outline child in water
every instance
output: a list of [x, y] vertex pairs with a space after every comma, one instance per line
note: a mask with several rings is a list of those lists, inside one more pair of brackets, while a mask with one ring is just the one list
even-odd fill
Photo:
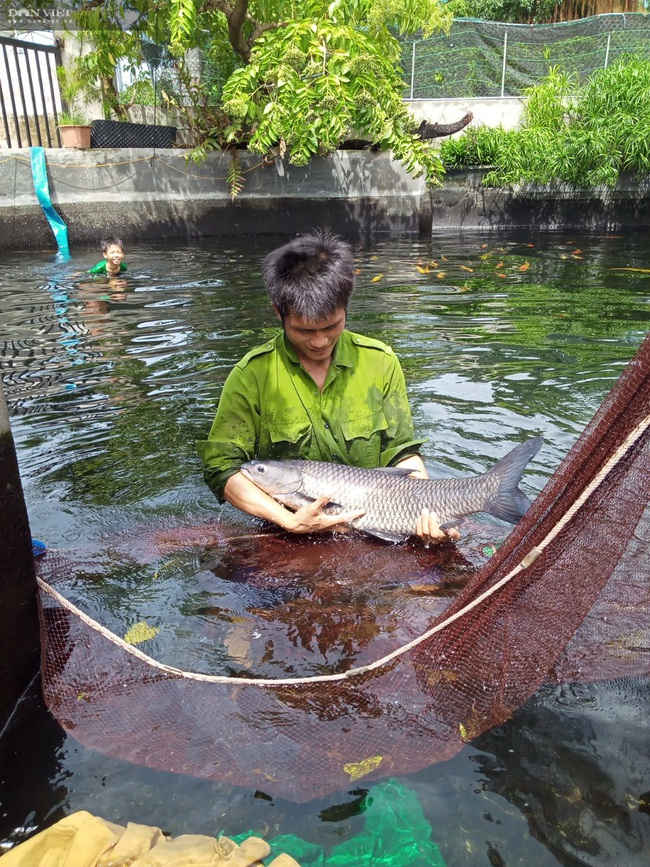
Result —
[[95, 275], [104, 274], [110, 277], [114, 277], [127, 270], [127, 266], [124, 261], [124, 250], [122, 241], [114, 235], [101, 241], [101, 245], [104, 258], [89, 270], [89, 273]]

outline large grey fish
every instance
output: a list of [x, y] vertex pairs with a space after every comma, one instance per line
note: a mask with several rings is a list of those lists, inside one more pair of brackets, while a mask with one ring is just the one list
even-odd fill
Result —
[[519, 445], [482, 475], [465, 478], [435, 480], [411, 478], [407, 468], [362, 469], [341, 464], [300, 460], [274, 461], [252, 461], [242, 465], [241, 470], [245, 476], [279, 502], [293, 509], [298, 509], [323, 494], [330, 495], [330, 502], [323, 510], [330, 514], [364, 510], [364, 515], [351, 523], [354, 528], [391, 542], [399, 542], [416, 533], [416, 521], [424, 507], [436, 513], [441, 527], [448, 528], [459, 524], [464, 516], [478, 512], [485, 512], [511, 523], [516, 523], [528, 509], [531, 500], [517, 487], [527, 463], [539, 450], [543, 441], [540, 436]]

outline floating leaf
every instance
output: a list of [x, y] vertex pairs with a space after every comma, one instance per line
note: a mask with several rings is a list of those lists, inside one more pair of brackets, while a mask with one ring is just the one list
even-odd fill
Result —
[[383, 274], [379, 274], [371, 279], [371, 282], [374, 283], [378, 282], [382, 279], [384, 275]]
[[135, 645], [155, 637], [158, 633], [159, 629], [148, 625], [145, 621], [140, 621], [130, 628], [124, 636], [124, 641], [129, 644]]
[[527, 271], [530, 267], [530, 263], [528, 262], [526, 262], [519, 267], [519, 271], [524, 272], [522, 271]]
[[442, 683], [452, 683], [458, 681], [459, 675], [456, 671], [449, 669], [444, 669], [433, 671], [427, 675], [426, 681], [429, 686], [437, 686]]
[[496, 272], [496, 276], [500, 277], [501, 278], [506, 278], [507, 276], [507, 274], [503, 272]]
[[354, 782], [372, 772], [375, 768], [379, 766], [383, 760], [383, 756], [373, 756], [356, 763], [348, 763], [343, 766], [343, 771], [350, 776], [350, 783]]
[[466, 727], [462, 724], [464, 723], [459, 723], [459, 729], [460, 735], [463, 740], [467, 740], [468, 734]]
[[436, 275], [437, 279], [441, 279], [445, 277], [445, 272], [443, 271], [439, 271]]
[[458, 266], [463, 270], [464, 270], [468, 272], [473, 272], [474, 269], [473, 268], [462, 265]]
[[650, 269], [643, 268], [625, 267], [619, 267], [617, 268], [610, 268], [609, 271], [624, 271], [629, 272], [646, 273], [644, 274], [650, 273]]
[[431, 272], [428, 266], [426, 267], [422, 267], [418, 265], [419, 266], [416, 266], [418, 271], [423, 274], [427, 274]]

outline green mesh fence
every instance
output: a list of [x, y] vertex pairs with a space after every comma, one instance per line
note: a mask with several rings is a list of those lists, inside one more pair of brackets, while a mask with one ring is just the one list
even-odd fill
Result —
[[547, 73], [550, 66], [558, 66], [577, 75], [582, 84], [597, 69], [606, 67], [627, 54], [650, 60], [650, 15], [643, 13], [601, 15], [576, 21], [545, 25], [518, 25], [472, 19], [456, 19], [448, 36], [440, 35], [424, 40], [404, 41], [401, 63], [407, 84], [405, 95], [407, 99], [494, 97], [520, 96], [526, 88], [538, 83]]

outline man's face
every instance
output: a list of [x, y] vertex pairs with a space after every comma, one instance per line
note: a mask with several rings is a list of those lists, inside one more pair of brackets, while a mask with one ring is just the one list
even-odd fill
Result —
[[334, 347], [346, 324], [346, 308], [339, 308], [333, 315], [321, 321], [314, 322], [304, 319], [292, 313], [286, 315], [283, 321], [285, 335], [295, 349], [300, 361], [324, 362], [331, 357]]

